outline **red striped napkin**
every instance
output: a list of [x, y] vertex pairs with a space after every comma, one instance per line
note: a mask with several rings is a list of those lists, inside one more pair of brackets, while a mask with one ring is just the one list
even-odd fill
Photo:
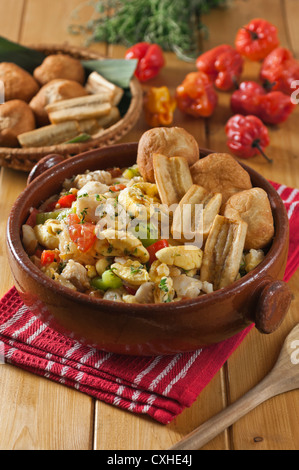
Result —
[[[192, 405], [200, 393], [215, 375], [249, 332], [252, 326], [231, 338], [218, 344], [188, 353], [170, 356], [144, 357], [124, 356], [100, 351], [84, 345], [51, 329], [39, 320], [24, 306], [15, 288], [13, 288], [0, 300], [0, 352], [4, 361], [41, 376], [73, 388], [95, 398], [138, 414], [145, 414], [166, 425], [187, 407]], [[290, 249], [285, 277], [287, 282], [299, 265], [299, 191], [272, 182], [285, 204], [290, 222]]]

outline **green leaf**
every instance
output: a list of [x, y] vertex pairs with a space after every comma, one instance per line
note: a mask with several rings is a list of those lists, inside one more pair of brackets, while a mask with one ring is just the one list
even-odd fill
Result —
[[30, 73], [32, 73], [36, 67], [37, 67], [42, 63], [46, 56], [46, 55], [41, 52], [25, 47], [13, 42], [8, 40], [5, 38], [0, 36], [0, 62], [11, 62], [21, 67]]
[[128, 88], [131, 80], [135, 72], [138, 61], [134, 59], [129, 60], [123, 59], [105, 59], [101, 60], [82, 61], [82, 64], [89, 72], [96, 71], [109, 81], [122, 88]]
[[91, 136], [89, 134], [83, 133], [76, 137], [66, 142], [66, 144], [79, 143], [85, 142], [91, 139]]
[[[122, 59], [105, 59], [101, 60], [82, 60], [81, 62], [87, 73], [87, 75], [93, 71], [96, 71], [109, 81], [122, 88], [129, 88], [130, 82], [135, 72], [138, 61], [134, 59], [130, 60]], [[5, 38], [0, 36], [0, 62], [12, 62], [26, 70], [30, 73], [43, 62], [46, 57], [46, 54], [10, 41]]]

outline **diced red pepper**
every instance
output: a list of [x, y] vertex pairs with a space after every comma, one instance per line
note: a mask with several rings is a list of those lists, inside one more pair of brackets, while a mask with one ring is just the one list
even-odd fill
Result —
[[59, 257], [59, 252], [56, 250], [44, 250], [41, 255], [41, 265], [44, 266], [45, 266], [54, 262], [59, 262], [60, 258]]
[[278, 32], [276, 26], [263, 19], [257, 18], [250, 21], [250, 23], [241, 28], [236, 35], [235, 44], [237, 51], [242, 55], [253, 61], [262, 61], [272, 51], [279, 45]]
[[69, 226], [69, 234], [71, 239], [77, 246], [80, 251], [85, 252], [89, 250], [94, 244], [96, 240], [95, 225], [88, 223], [82, 224], [75, 224]]
[[125, 55], [125, 59], [137, 59], [138, 62], [135, 74], [139, 81], [144, 82], [158, 75], [161, 69], [165, 65], [165, 61], [162, 49], [156, 44], [151, 44], [147, 42], [141, 42], [136, 44], [127, 50]]
[[156, 259], [157, 261], [156, 253], [162, 249], [170, 246], [167, 240], [160, 240], [147, 247], [147, 250], [150, 256], [149, 263], [152, 264]]
[[239, 52], [229, 45], [220, 45], [204, 53], [197, 58], [196, 65], [198, 70], [207, 74], [211, 80], [219, 90], [226, 91], [236, 88], [243, 70], [244, 59], [242, 57]]
[[69, 194], [62, 196], [57, 202], [60, 206], [60, 208], [70, 208], [72, 205], [75, 200], [76, 202], [76, 196], [73, 194]]
[[118, 192], [126, 188], [126, 185], [122, 184], [118, 184], [113, 186], [112, 186], [108, 189], [113, 192]]

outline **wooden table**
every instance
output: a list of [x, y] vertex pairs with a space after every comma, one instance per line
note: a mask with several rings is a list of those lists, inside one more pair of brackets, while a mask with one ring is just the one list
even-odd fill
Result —
[[[285, 336], [299, 320], [298, 292], [299, 294], [299, 271], [289, 283], [295, 297], [287, 318], [279, 330], [271, 336], [263, 336], [254, 329], [198, 398], [191, 408], [186, 410], [168, 426], [163, 426], [145, 417], [140, 417], [93, 399], [81, 393], [26, 372], [8, 364], [0, 366], [0, 450], [33, 450], [141, 450], [146, 449], [165, 450], [185, 435], [241, 396], [256, 384], [272, 368]], [[272, 399], [260, 406], [205, 446], [206, 450], [299, 450], [299, 390]], [[60, 43], [67, 42], [77, 45], [84, 45], [84, 39], [79, 36], [72, 36], [67, 32], [71, 11], [83, 0], [0, 0], [0, 30], [2, 35], [26, 45], [34, 43]], [[278, 26], [282, 45], [288, 47], [299, 57], [299, 31], [297, 25], [299, 10], [299, 0], [253, 0], [249, 2], [234, 0], [229, 10], [216, 10], [203, 19], [210, 30], [210, 37], [205, 43], [205, 49], [224, 43], [232, 44], [238, 28], [254, 17], [264, 17]], [[299, 110], [295, 110], [288, 122], [271, 131], [271, 146], [269, 150], [275, 163], [270, 165], [260, 157], [249, 160], [248, 164], [269, 179], [294, 187], [299, 187], [298, 153], [299, 141]], [[176, 111], [174, 125], [185, 127], [196, 137], [200, 145], [222, 152], [227, 151], [224, 126], [229, 114], [229, 94], [219, 94], [220, 102], [216, 114], [209, 121], [191, 119]], [[1, 294], [5, 293], [13, 284], [5, 252], [4, 237], [6, 222], [12, 204], [25, 186], [27, 176], [21, 172], [2, 168], [0, 183], [1, 240], [0, 245], [1, 264], [0, 281]], [[155, 80], [145, 86], [167, 84], [172, 92], [188, 72], [194, 70], [194, 64], [179, 61], [173, 54], [166, 54], [167, 66]], [[113, 57], [123, 57], [124, 47], [107, 47], [102, 43], [90, 47]], [[137, 141], [147, 128], [142, 116], [139, 123], [122, 141]], [[255, 80], [259, 68], [257, 64], [247, 63], [244, 76]], [[86, 7], [82, 11], [82, 20], [87, 19], [92, 9]]]

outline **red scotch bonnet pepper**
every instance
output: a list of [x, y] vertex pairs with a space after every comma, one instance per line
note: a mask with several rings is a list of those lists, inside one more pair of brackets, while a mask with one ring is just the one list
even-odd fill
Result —
[[281, 123], [287, 120], [289, 116], [294, 110], [296, 106], [291, 100], [289, 96], [279, 91], [272, 91], [268, 93], [263, 87], [263, 86], [255, 82], [250, 81], [248, 82], [242, 82], [238, 90], [233, 93], [231, 99], [231, 106], [233, 113], [238, 114], [248, 115], [250, 114], [259, 117], [265, 124], [276, 125]]
[[198, 70], [207, 74], [212, 82], [214, 83], [216, 88], [222, 91], [229, 91], [235, 88], [238, 83], [243, 70], [244, 60], [237, 50], [229, 45], [221, 45], [206, 52], [198, 57], [196, 61], [196, 66]]
[[185, 78], [181, 84], [177, 87], [175, 96], [178, 108], [183, 112], [197, 118], [200, 117], [210, 117], [213, 113], [218, 102], [218, 96], [214, 88], [213, 82], [209, 78], [204, 72], [190, 72]]
[[138, 61], [136, 70], [135, 75], [140, 82], [144, 82], [158, 75], [161, 69], [165, 65], [165, 61], [162, 49], [156, 44], [151, 44], [147, 42], [141, 42], [136, 44], [127, 50], [125, 55], [125, 59], [137, 59]]
[[268, 162], [273, 162], [265, 155], [264, 150], [270, 143], [269, 133], [267, 128], [257, 116], [249, 116], [235, 115], [227, 122], [225, 130], [228, 138], [227, 143], [228, 147], [232, 152], [232, 153], [241, 158], [248, 159], [253, 157], [260, 153], [266, 158]]
[[292, 85], [295, 81], [299, 80], [299, 63], [288, 49], [280, 47], [273, 50], [265, 59], [261, 67], [260, 78], [265, 87], [270, 86], [272, 91], [280, 91], [286, 94], [291, 95], [295, 89]]
[[266, 58], [267, 55], [279, 46], [279, 41], [277, 29], [274, 25], [263, 19], [256, 18], [251, 21], [251, 22], [240, 29], [237, 34], [235, 40], [235, 46], [237, 51], [242, 55], [252, 61], [260, 61]]

